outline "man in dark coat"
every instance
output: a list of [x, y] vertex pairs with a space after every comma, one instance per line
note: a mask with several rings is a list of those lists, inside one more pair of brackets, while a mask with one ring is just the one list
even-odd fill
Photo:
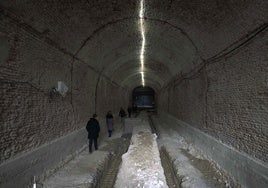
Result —
[[122, 107], [120, 109], [119, 115], [121, 118], [122, 127], [120, 128], [123, 128], [124, 131], [125, 127], [125, 121], [126, 113]]
[[97, 115], [95, 114], [94, 113], [92, 119], [91, 117], [87, 124], [86, 128], [88, 133], [89, 145], [89, 153], [93, 152], [92, 151], [92, 145], [94, 141], [94, 143], [95, 150], [98, 150], [98, 146], [97, 141], [99, 135], [100, 129], [99, 123], [97, 119], [96, 120]]
[[110, 138], [113, 130], [113, 116], [111, 111], [108, 111], [107, 115], [106, 116], [106, 123], [109, 136]]
[[127, 109], [129, 118], [131, 118], [132, 109], [131, 106], [127, 106], [129, 107]]

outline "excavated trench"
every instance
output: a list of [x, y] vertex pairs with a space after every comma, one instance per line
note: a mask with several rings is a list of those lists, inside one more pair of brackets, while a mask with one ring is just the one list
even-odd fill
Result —
[[[168, 186], [170, 187], [168, 188], [180, 188], [181, 186], [182, 178], [176, 176], [176, 172], [174, 168], [173, 167], [172, 160], [169, 155], [165, 148], [165, 147], [162, 146], [160, 149], [160, 155], [162, 166], [164, 170], [164, 172]], [[157, 135], [158, 137], [160, 136], [158, 131], [153, 122], [150, 114], [149, 113], [148, 118], [149, 122], [152, 132], [153, 133]]]
[[164, 147], [161, 147], [160, 151], [160, 155], [162, 166], [164, 170], [165, 175], [167, 183], [169, 187], [170, 188], [181, 188], [181, 185], [183, 178], [181, 177], [178, 178], [176, 175], [176, 172], [173, 167], [171, 158], [170, 157], [168, 153]]
[[[95, 186], [93, 187], [102, 188], [113, 188], [119, 171], [120, 165], [122, 161], [122, 155], [127, 152], [131, 139], [132, 134], [126, 134], [110, 143], [104, 148], [101, 149], [106, 150], [111, 150], [111, 156], [105, 166]], [[160, 152], [160, 156], [162, 165], [168, 186], [171, 188], [177, 188], [186, 187], [183, 184], [186, 177], [177, 173], [173, 162], [174, 162], [164, 146], [159, 147]], [[204, 177], [208, 178], [212, 187], [226, 187], [226, 184], [222, 181], [217, 181], [222, 178], [217, 173], [216, 171], [207, 160], [201, 160], [196, 158], [190, 154], [189, 154], [187, 150], [181, 150], [182, 153], [192, 161], [192, 165], [199, 169], [203, 174], [204, 172]], [[149, 122], [151, 127], [152, 133], [156, 134], [156, 135], [160, 136], [151, 118], [149, 113]], [[214, 179], [211, 177], [217, 177]], [[237, 187], [236, 185], [231, 187]]]
[[101, 149], [104, 150], [113, 150], [113, 151], [106, 166], [104, 167], [103, 172], [99, 178], [95, 187], [98, 188], [110, 188], [114, 187], [114, 186], [116, 179], [122, 160], [122, 155], [127, 152], [128, 148], [130, 144], [131, 136], [133, 135], [129, 134], [125, 134], [121, 136], [123, 137], [117, 139], [112, 142], [111, 142], [105, 147]]
[[[240, 187], [239, 185], [234, 183], [234, 181], [223, 173], [215, 164], [199, 156], [199, 154], [192, 151], [193, 148], [189, 147], [187, 143], [177, 142], [180, 136], [175, 133], [175, 137], [161, 129], [162, 124], [155, 120], [155, 117], [148, 113], [148, 117], [146, 121], [148, 120], [151, 128], [151, 132], [157, 135], [157, 141], [161, 162], [168, 187], [173, 188], [198, 187], [215, 187], [219, 188], [232, 187], [236, 188]], [[117, 182], [117, 176], [121, 166], [122, 160], [122, 155], [127, 152], [131, 142], [132, 134], [124, 134], [120, 137], [116, 137], [108, 140], [103, 146], [99, 148], [99, 153], [93, 153], [92, 159], [89, 162], [88, 153], [84, 153], [71, 164], [58, 173], [49, 180], [45, 182], [44, 187], [82, 187], [111, 188], [115, 187], [115, 183]], [[92, 180], [87, 181], [88, 177], [87, 170], [91, 169]], [[139, 156], [137, 159], [143, 160]], [[90, 166], [84, 167], [86, 164]], [[71, 176], [69, 172], [73, 172]], [[83, 165], [83, 168], [78, 167]]]
[[[121, 137], [110, 143], [104, 148], [101, 149], [106, 150], [113, 150], [108, 162], [105, 166], [101, 175], [98, 179], [97, 183], [95, 187], [98, 188], [113, 188], [115, 183], [122, 159], [122, 155], [127, 152], [128, 148], [130, 144], [131, 136], [133, 135], [129, 134], [126, 134]], [[173, 168], [171, 159], [163, 147], [160, 151], [161, 162], [164, 169], [165, 176], [166, 176], [167, 183], [170, 188], [178, 188], [180, 187], [181, 179], [177, 178]], [[152, 133], [157, 134], [158, 134], [156, 129], [149, 117], [149, 122], [151, 127]]]
[[[221, 169], [218, 168], [216, 164], [206, 159], [201, 159], [196, 157], [190, 153], [188, 149], [185, 149], [181, 148], [177, 150], [179, 150], [181, 154], [183, 154], [190, 161], [190, 165], [192, 166], [200, 172], [207, 183], [206, 183], [209, 187], [226, 188], [226, 187], [231, 188], [231, 187], [236, 188], [240, 188], [241, 186], [231, 178]], [[173, 160], [169, 153], [166, 149], [162, 144], [162, 143], [157, 142], [160, 147], [160, 153], [161, 161], [164, 171], [166, 178], [167, 183], [170, 188], [180, 188], [189, 187], [189, 183], [185, 183], [189, 177], [187, 177], [184, 175], [177, 172], [174, 162], [175, 158]], [[159, 132], [153, 122], [151, 115], [153, 115], [154, 114], [149, 114], [149, 122], [153, 133], [157, 134], [158, 138], [161, 136]]]

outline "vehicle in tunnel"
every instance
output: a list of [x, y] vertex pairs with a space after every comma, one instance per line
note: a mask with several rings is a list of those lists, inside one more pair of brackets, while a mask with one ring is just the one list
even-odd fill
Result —
[[132, 94], [133, 100], [133, 108], [135, 109], [136, 106], [137, 110], [148, 109], [154, 109], [156, 108], [155, 103], [155, 94], [154, 90], [150, 87], [146, 87], [140, 86], [134, 89]]

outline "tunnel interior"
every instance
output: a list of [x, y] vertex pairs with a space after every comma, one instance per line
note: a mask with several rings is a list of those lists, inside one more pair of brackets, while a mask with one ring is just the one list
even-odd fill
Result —
[[[246, 187], [260, 187], [267, 184], [268, 140], [268, 87], [267, 74], [268, 2], [261, 0], [223, 0], [171, 0], [167, 1], [159, 0], [91, 0], [46, 1], [20, 0], [13, 2], [6, 0], [0, 0], [0, 178], [0, 187], [13, 187], [15, 183], [26, 185], [34, 174], [40, 177], [81, 149], [87, 141], [85, 130], [85, 125], [93, 113], [97, 113], [101, 124], [105, 126], [105, 117], [108, 110], [112, 111], [115, 117], [115, 121], [119, 122], [118, 114], [120, 107], [127, 108], [131, 100], [142, 108], [150, 106], [157, 109], [157, 116], [167, 130], [171, 127], [188, 139], [192, 143], [200, 148], [212, 159], [238, 179]], [[99, 137], [103, 137], [106, 133], [104, 127]], [[63, 83], [64, 87], [59, 87], [58, 83]], [[11, 179], [16, 176], [16, 183]]]

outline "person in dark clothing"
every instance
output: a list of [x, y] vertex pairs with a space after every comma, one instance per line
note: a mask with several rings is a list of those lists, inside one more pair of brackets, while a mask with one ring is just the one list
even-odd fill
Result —
[[113, 130], [113, 116], [111, 111], [108, 111], [107, 115], [106, 116], [106, 123], [109, 136], [110, 138]]
[[92, 145], [94, 141], [94, 143], [95, 150], [98, 150], [98, 145], [97, 140], [99, 135], [100, 129], [99, 123], [97, 119], [96, 120], [97, 114], [93, 114], [93, 115], [92, 119], [91, 117], [87, 124], [86, 129], [88, 133], [89, 145], [89, 153], [93, 152], [92, 151]]
[[121, 118], [122, 127], [120, 127], [124, 129], [125, 127], [125, 121], [126, 113], [122, 107], [120, 109], [119, 115]]
[[133, 108], [134, 113], [137, 113], [137, 105], [135, 104], [134, 103]]
[[129, 118], [131, 118], [132, 109], [131, 106], [127, 106], [129, 107], [127, 109]]

